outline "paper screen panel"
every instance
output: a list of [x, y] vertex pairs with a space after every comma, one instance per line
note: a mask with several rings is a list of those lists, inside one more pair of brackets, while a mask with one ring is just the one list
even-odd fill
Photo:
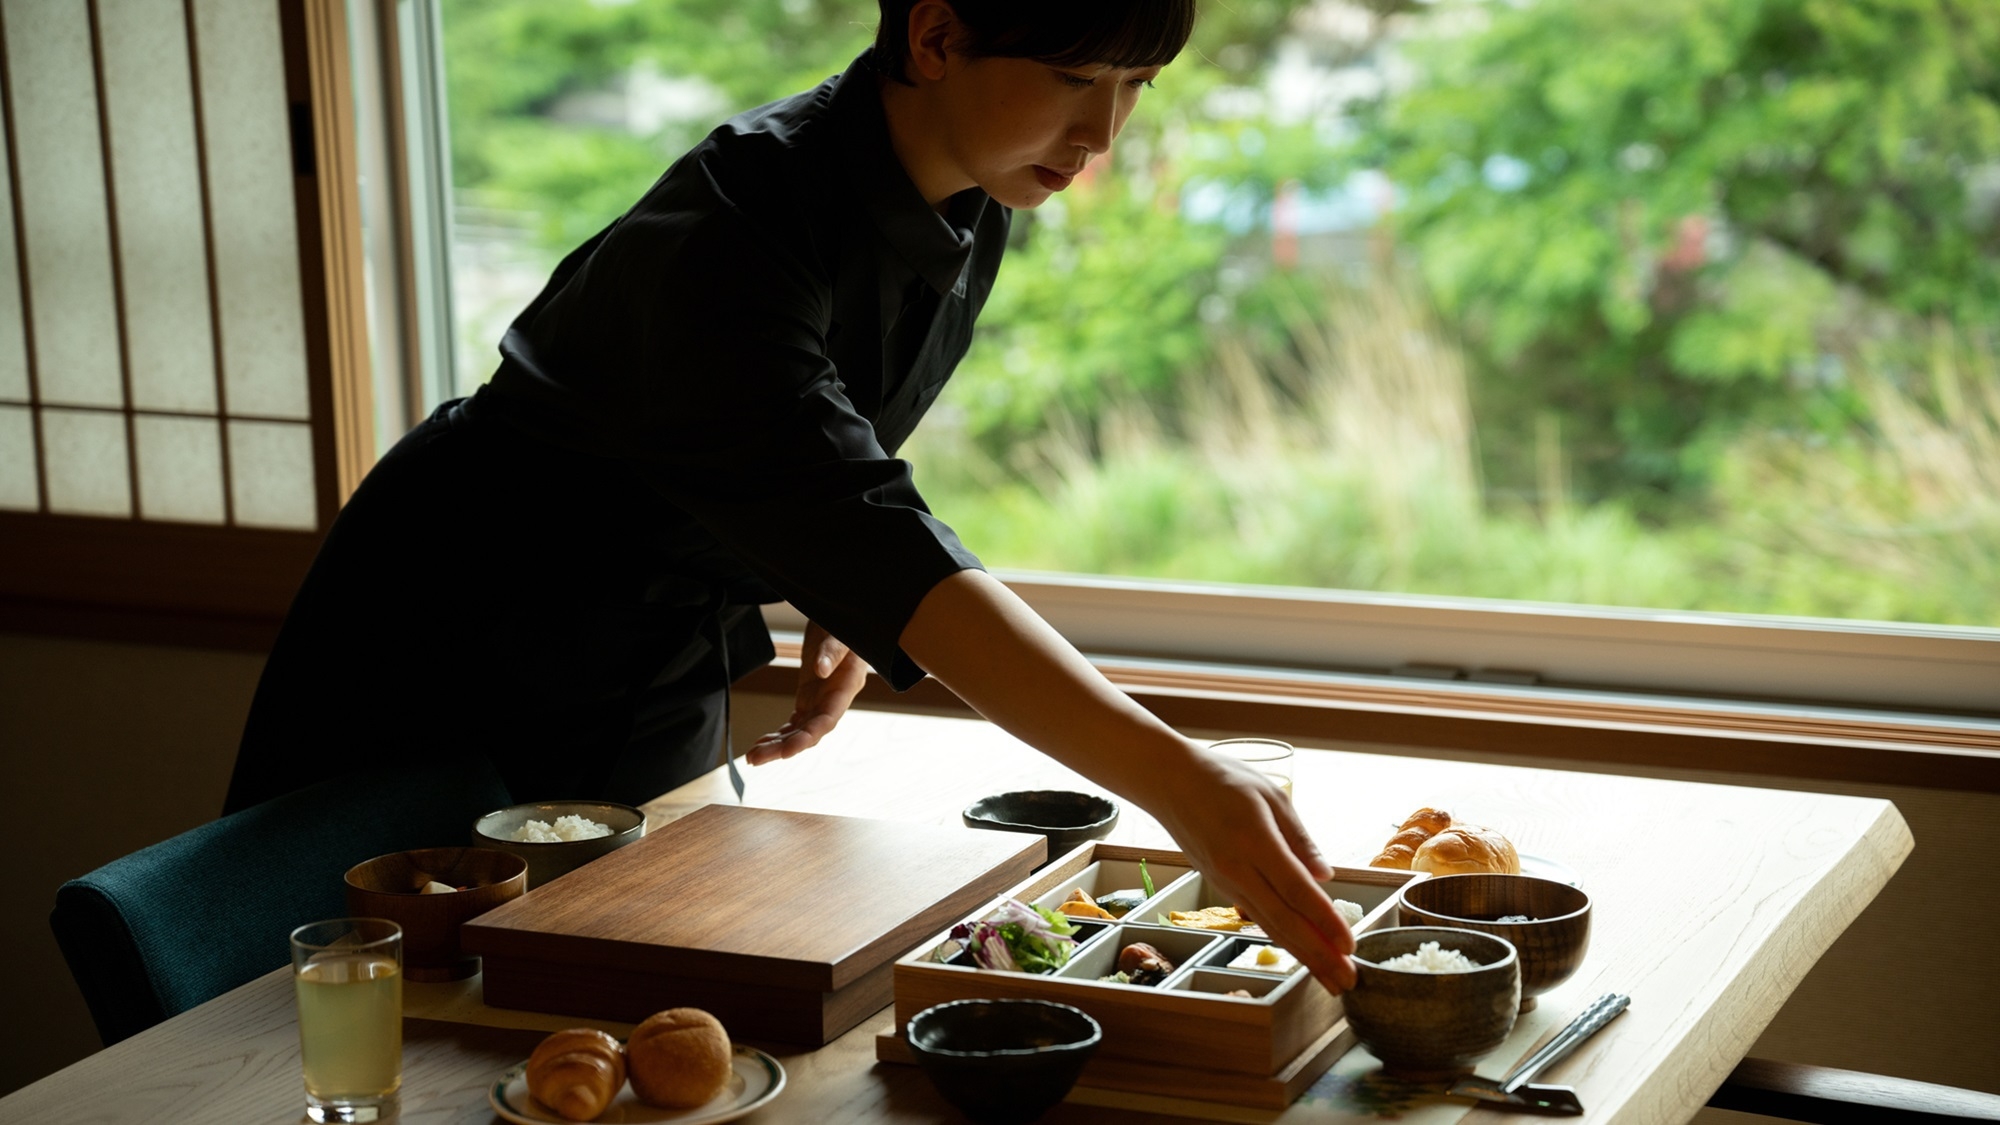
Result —
[[[30, 390], [27, 369], [25, 336], [23, 328], [18, 250], [15, 239], [14, 208], [4, 118], [0, 118], [0, 400], [28, 401]], [[0, 455], [4, 455], [4, 447], [0, 447]]]
[[0, 509], [35, 511], [39, 506], [37, 483], [36, 448], [31, 411], [26, 407], [0, 406]]
[[6, 68], [15, 134], [19, 208], [26, 237], [20, 251], [26, 259], [40, 402], [70, 405], [121, 406], [123, 397], [111, 263], [111, 247], [87, 5], [43, 0], [0, 0], [0, 14], [6, 19]]
[[232, 420], [227, 423], [235, 520], [238, 525], [312, 530], [316, 525], [311, 429], [307, 424]]
[[132, 505], [125, 416], [119, 413], [54, 409], [44, 409], [41, 416], [49, 508], [53, 513], [115, 517], [130, 517]]
[[139, 515], [146, 519], [221, 524], [226, 519], [220, 422], [214, 419], [139, 415], [134, 418], [139, 490]]
[[308, 417], [307, 381], [288, 114], [277, 4], [267, 0], [195, 0], [198, 74], [211, 209], [218, 218], [213, 230], [226, 406], [228, 413], [302, 419]]
[[124, 0], [100, 6], [99, 32], [102, 52], [133, 407], [211, 413], [218, 407], [193, 100], [184, 11], [180, 0]]

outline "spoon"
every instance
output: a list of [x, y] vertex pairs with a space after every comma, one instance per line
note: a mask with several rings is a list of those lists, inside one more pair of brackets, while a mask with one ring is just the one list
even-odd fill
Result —
[[1502, 1104], [1519, 1111], [1571, 1116], [1580, 1115], [1585, 1111], [1571, 1086], [1533, 1084], [1530, 1080], [1545, 1067], [1561, 1059], [1629, 1006], [1629, 996], [1608, 993], [1594, 1002], [1556, 1036], [1498, 1083], [1472, 1074], [1459, 1080], [1450, 1088], [1449, 1094]]

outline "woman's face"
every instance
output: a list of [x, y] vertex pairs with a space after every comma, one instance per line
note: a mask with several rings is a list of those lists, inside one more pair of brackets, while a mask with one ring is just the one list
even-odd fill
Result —
[[1066, 187], [1090, 160], [1107, 152], [1147, 85], [1161, 70], [1157, 67], [1123, 69], [1100, 66], [1060, 67], [1028, 58], [971, 58], [953, 53], [946, 78], [938, 86], [943, 114], [943, 153], [961, 175], [1001, 203], [1014, 208], [1033, 208]]

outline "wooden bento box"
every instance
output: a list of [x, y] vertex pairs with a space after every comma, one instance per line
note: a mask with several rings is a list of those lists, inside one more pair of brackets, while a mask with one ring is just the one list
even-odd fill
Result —
[[[903, 1035], [911, 1017], [934, 1004], [971, 998], [1040, 999], [1070, 1004], [1092, 1015], [1102, 1027], [1102, 1043], [1079, 1079], [1079, 1085], [1276, 1109], [1288, 1106], [1353, 1043], [1338, 1000], [1299, 966], [1286, 974], [1228, 969], [1227, 963], [1246, 949], [1270, 943], [1260, 936], [1182, 928], [1160, 921], [1168, 912], [1231, 905], [1212, 896], [1202, 874], [1190, 868], [1183, 852], [1095, 843], [1084, 844], [966, 917], [965, 922], [985, 919], [1010, 898], [1052, 909], [1076, 888], [1091, 898], [1140, 885], [1139, 860], [1145, 859], [1157, 892], [1116, 922], [1076, 920], [1078, 947], [1062, 970], [1046, 975], [980, 969], [948, 929], [893, 964], [895, 1025], [877, 1035], [877, 1058], [885, 1062], [914, 1062]], [[1426, 875], [1399, 870], [1336, 867], [1324, 890], [1364, 908], [1356, 933], [1393, 923], [1400, 888]], [[1114, 970], [1119, 949], [1135, 940], [1152, 944], [1177, 967], [1156, 987], [1099, 981]], [[1250, 999], [1223, 995], [1239, 988], [1252, 992]]]
[[711, 804], [464, 924], [462, 948], [483, 958], [482, 997], [490, 1006], [635, 1022], [664, 1007], [695, 1006], [715, 1014], [736, 1038], [820, 1046], [870, 1017], [891, 1001], [892, 960], [1031, 873], [1047, 852], [1041, 836]]

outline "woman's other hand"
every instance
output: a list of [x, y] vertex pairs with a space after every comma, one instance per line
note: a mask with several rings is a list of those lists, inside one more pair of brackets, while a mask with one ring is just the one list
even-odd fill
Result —
[[804, 637], [794, 712], [779, 730], [762, 735], [745, 756], [750, 765], [760, 765], [796, 754], [815, 745], [836, 726], [863, 685], [870, 666], [819, 625], [809, 622]]

